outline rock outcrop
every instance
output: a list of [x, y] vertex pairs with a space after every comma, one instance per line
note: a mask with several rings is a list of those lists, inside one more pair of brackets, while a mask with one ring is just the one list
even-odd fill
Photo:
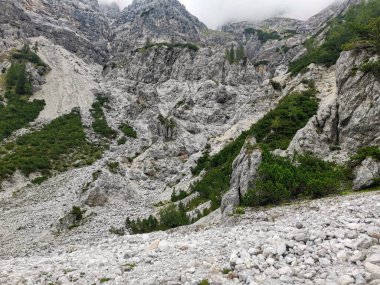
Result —
[[253, 137], [247, 141], [245, 145], [242, 149], [240, 153], [234, 161], [232, 166], [233, 168], [233, 172], [231, 178], [230, 186], [230, 190], [223, 196], [221, 206], [221, 210], [224, 215], [228, 215], [233, 213], [234, 207], [239, 206], [241, 200], [251, 187], [253, 187], [253, 184], [256, 177], [257, 171], [262, 159], [262, 154], [260, 149], [256, 145], [256, 141]]

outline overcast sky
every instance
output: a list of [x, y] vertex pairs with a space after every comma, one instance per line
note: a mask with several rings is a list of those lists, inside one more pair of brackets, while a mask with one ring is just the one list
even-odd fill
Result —
[[[252, 21], [262, 20], [274, 16], [280, 15], [293, 18], [305, 20], [317, 13], [336, 0], [180, 0], [192, 14], [196, 16], [210, 28], [216, 28], [228, 22], [234, 22], [247, 20]], [[114, 2], [123, 8], [130, 4], [133, 0], [98, 0], [102, 3], [110, 3]]]

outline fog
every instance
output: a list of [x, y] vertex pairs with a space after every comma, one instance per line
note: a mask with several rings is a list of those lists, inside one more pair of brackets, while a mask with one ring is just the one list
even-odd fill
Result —
[[[317, 13], [337, 0], [180, 0], [192, 14], [196, 16], [210, 28], [216, 28], [228, 22], [247, 21], [254, 21], [263, 20], [270, 17], [277, 16], [282, 16], [305, 20]], [[132, 2], [132, 0], [99, 0], [100, 3], [116, 3], [122, 8], [124, 8]]]

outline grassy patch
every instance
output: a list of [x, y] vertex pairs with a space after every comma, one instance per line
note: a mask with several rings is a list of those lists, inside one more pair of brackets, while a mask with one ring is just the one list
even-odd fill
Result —
[[50, 176], [52, 171], [64, 171], [72, 167], [90, 164], [101, 157], [102, 149], [92, 144], [87, 141], [83, 129], [79, 112], [74, 112], [63, 116], [54, 120], [40, 130], [26, 135], [17, 139], [14, 143], [10, 143], [5, 145], [6, 152], [0, 156], [0, 181], [13, 174], [16, 170], [20, 170], [23, 174], [27, 176], [35, 172], [39, 172], [46, 176]]

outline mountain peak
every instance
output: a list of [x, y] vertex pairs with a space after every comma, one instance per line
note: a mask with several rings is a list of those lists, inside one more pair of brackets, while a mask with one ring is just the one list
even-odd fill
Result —
[[177, 41], [188, 42], [199, 42], [202, 38], [201, 31], [208, 27], [204, 24], [186, 10], [185, 6], [176, 0], [134, 0], [132, 4], [122, 11], [122, 14], [114, 24], [124, 40], [127, 37], [130, 44], [139, 44], [143, 42], [148, 38], [158, 42], [161, 41], [169, 41], [173, 39]]

